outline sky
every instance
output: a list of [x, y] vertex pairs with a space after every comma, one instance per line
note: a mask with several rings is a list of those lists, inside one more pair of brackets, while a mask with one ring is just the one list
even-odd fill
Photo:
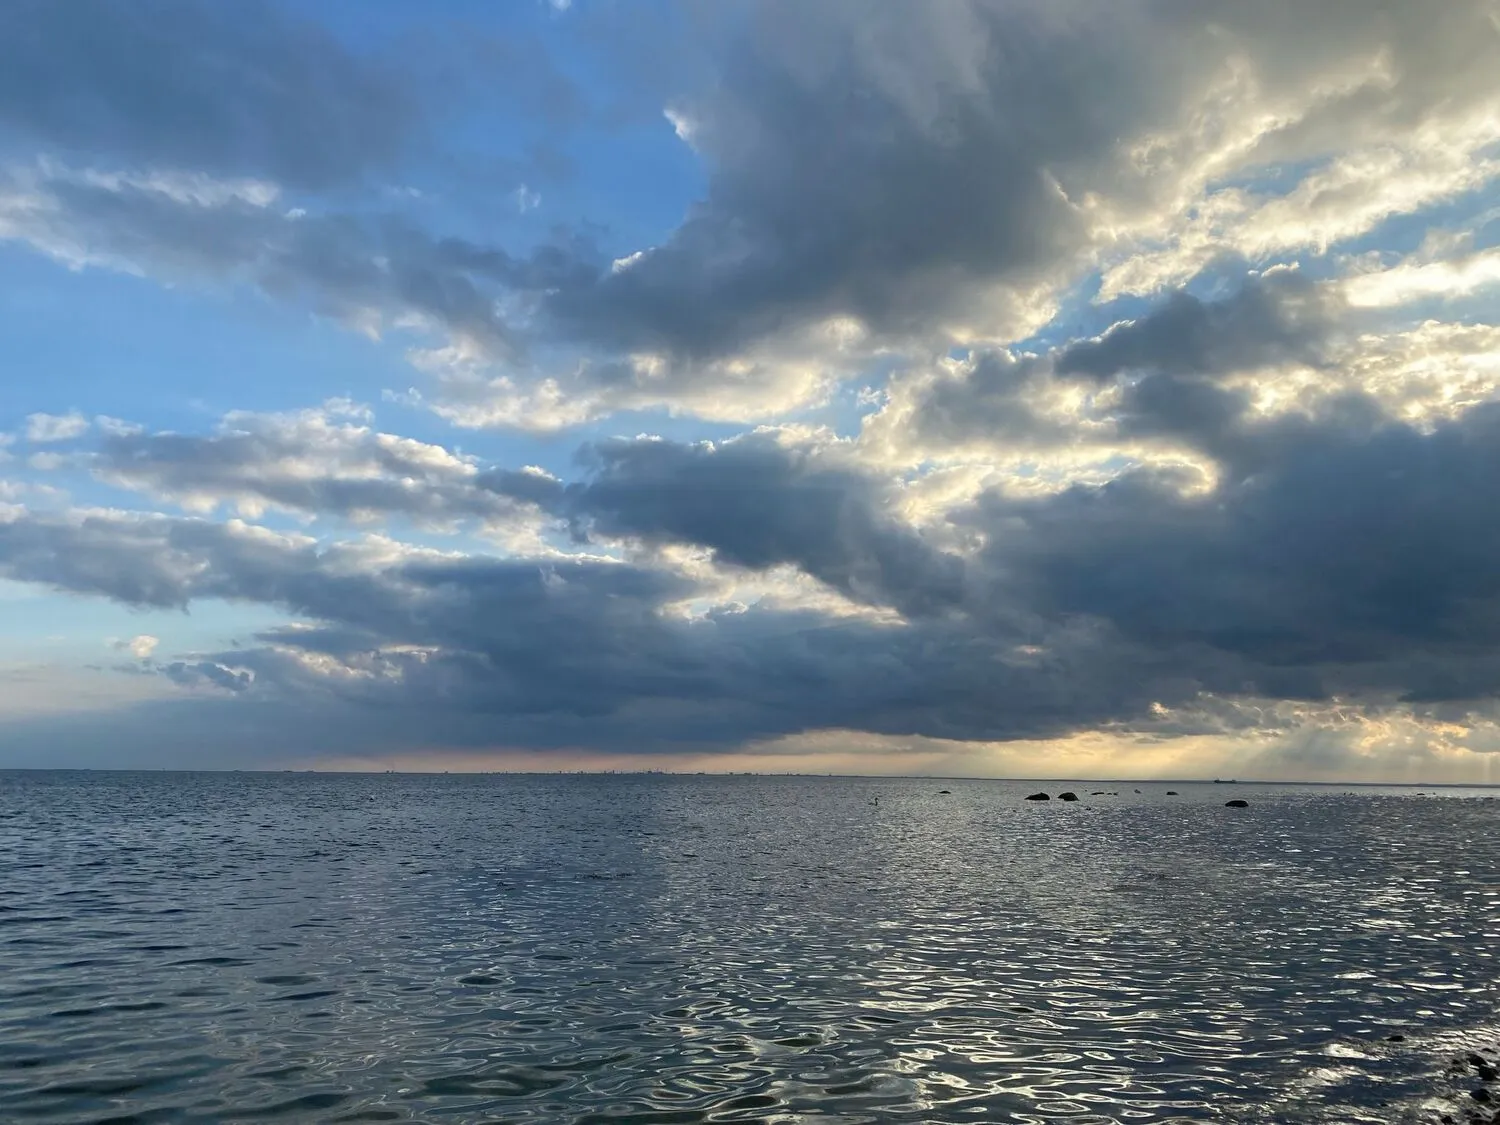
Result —
[[1500, 0], [907, 0], [693, 0], [204, 2], [11, 0], [0, 22], [0, 767], [686, 770], [1500, 783]]

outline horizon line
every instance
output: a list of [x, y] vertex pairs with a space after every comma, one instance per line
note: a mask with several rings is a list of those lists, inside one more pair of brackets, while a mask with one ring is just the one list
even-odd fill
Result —
[[195, 767], [0, 766], [0, 773], [103, 773], [252, 774], [260, 775], [315, 774], [326, 776], [402, 776], [421, 777], [454, 776], [528, 777], [536, 776], [621, 777], [734, 777], [826, 779], [885, 781], [956, 781], [1013, 783], [1082, 782], [1105, 784], [1214, 784], [1341, 786], [1419, 789], [1431, 788], [1500, 789], [1500, 782], [1307, 780], [1243, 778], [1150, 778], [1061, 776], [1023, 776], [871, 774], [788, 771], [695, 771], [654, 769], [582, 770], [420, 770], [385, 768], [357, 769], [321, 769], [314, 767]]

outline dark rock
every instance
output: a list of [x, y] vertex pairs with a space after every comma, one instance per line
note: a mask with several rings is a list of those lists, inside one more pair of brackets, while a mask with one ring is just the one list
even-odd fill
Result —
[[1386, 1036], [1385, 1040], [1389, 1042], [1404, 1042], [1407, 1038], [1402, 1034], [1397, 1033]]
[[1248, 808], [1248, 801], [1243, 799], [1233, 799], [1225, 803], [1225, 807], [1234, 808]]
[[1179, 795], [1176, 791], [1166, 791], [1166, 795], [1170, 796], [1174, 796]]
[[1023, 799], [1030, 801], [1045, 801], [1050, 800], [1048, 793], [1040, 792], [1028, 796]]
[[1492, 1096], [1487, 1089], [1480, 1087], [1471, 1091], [1471, 1097], [1476, 1101], [1483, 1103], [1488, 1103], [1493, 1100]]
[[1076, 801], [1079, 799], [1076, 793], [1070, 792], [1064, 792], [1059, 795], [1060, 800], [1069, 802]]
[[951, 791], [947, 789], [944, 789], [939, 791], [940, 794], [951, 794]]

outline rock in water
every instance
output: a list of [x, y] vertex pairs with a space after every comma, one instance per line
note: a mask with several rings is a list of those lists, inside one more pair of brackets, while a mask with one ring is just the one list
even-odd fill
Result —
[[1241, 799], [1235, 799], [1226, 802], [1224, 807], [1235, 808], [1248, 808], [1248, 801]]
[[1177, 791], [1166, 791], [1166, 795], [1170, 796], [1174, 796], [1179, 795]]
[[1068, 792], [1064, 792], [1059, 795], [1059, 800], [1071, 802], [1079, 799], [1076, 794], [1070, 791]]
[[1023, 799], [1030, 801], [1045, 801], [1050, 800], [1048, 793], [1040, 792], [1028, 796]]

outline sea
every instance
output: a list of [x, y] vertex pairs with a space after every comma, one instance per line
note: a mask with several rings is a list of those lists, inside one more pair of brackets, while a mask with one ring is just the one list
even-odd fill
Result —
[[[1479, 1107], [1461, 1056], [1495, 1042], [1500, 1015], [1500, 806], [1494, 790], [1103, 781], [1013, 781], [770, 776], [378, 774], [0, 771], [0, 1122], [457, 1122], [637, 1125], [860, 1123], [1430, 1122]], [[1028, 793], [1066, 789], [1079, 801], [1025, 801]]]

